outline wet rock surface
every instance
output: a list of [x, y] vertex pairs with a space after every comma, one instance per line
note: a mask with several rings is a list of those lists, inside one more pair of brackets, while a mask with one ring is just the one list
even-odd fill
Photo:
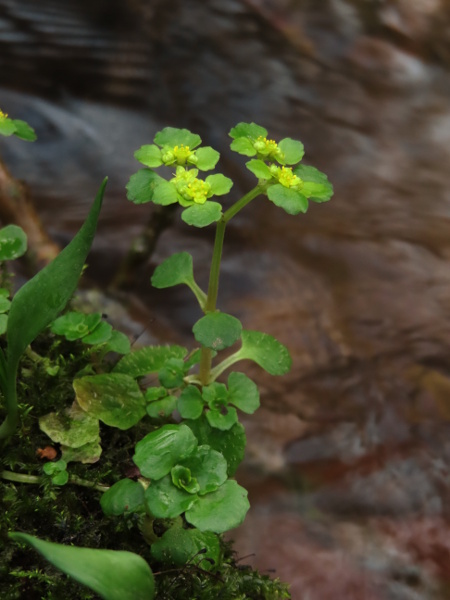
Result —
[[[443, 0], [384, 0], [273, 1], [253, 0], [95, 3], [72, 0], [64, 3], [0, 0], [1, 108], [35, 125], [41, 142], [30, 146], [18, 141], [1, 142], [0, 152], [16, 176], [28, 182], [45, 225], [63, 242], [77, 226], [104, 175], [110, 175], [109, 191], [92, 262], [103, 281], [147, 216], [150, 208], [129, 206], [123, 187], [137, 165], [131, 154], [163, 125], [187, 126], [223, 153], [222, 169], [245, 191], [253, 182], [242, 170], [243, 161], [229, 152], [226, 132], [238, 121], [252, 120], [267, 127], [273, 137], [291, 136], [305, 142], [307, 161], [326, 172], [336, 188], [330, 204], [311, 206], [306, 216], [289, 217], [264, 200], [256, 201], [228, 227], [219, 307], [240, 317], [247, 328], [269, 332], [289, 347], [293, 357], [293, 371], [283, 379], [271, 378], [248, 366], [248, 372], [262, 384], [263, 410], [248, 421], [249, 455], [240, 477], [250, 490], [253, 509], [243, 527], [233, 534], [242, 555], [255, 553], [254, 564], [292, 582], [293, 598], [422, 599], [449, 597], [448, 502], [449, 491], [450, 341], [450, 149], [450, 2]], [[192, 251], [200, 283], [205, 283], [212, 241], [210, 232], [197, 233], [180, 224], [164, 232], [154, 256], [134, 284], [133, 293], [148, 305], [150, 327], [170, 341], [186, 341], [197, 312], [183, 290], [151, 292], [147, 278], [157, 261], [178, 250]]]

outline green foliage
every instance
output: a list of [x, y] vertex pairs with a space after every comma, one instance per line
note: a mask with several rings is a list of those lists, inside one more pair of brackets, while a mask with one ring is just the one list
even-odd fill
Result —
[[50, 328], [53, 333], [63, 336], [70, 341], [81, 339], [86, 345], [96, 346], [96, 351], [100, 350], [104, 354], [111, 352], [115, 352], [121, 354], [126, 354], [130, 352], [130, 344], [128, 339], [123, 333], [114, 330], [110, 324], [103, 321], [100, 313], [94, 313], [86, 314], [74, 311], [69, 311], [58, 318], [52, 323]]
[[12, 119], [6, 114], [0, 110], [0, 135], [7, 136], [14, 135], [19, 138], [26, 141], [35, 141], [37, 137], [34, 129], [29, 126], [26, 122], [18, 119]]
[[106, 178], [100, 188], [90, 212], [83, 226], [70, 243], [53, 261], [23, 286], [14, 296], [10, 310], [7, 333], [8, 348], [7, 353], [9, 365], [16, 364], [26, 348], [46, 326], [50, 324], [64, 308], [75, 290], [94, 237], [106, 183]]
[[[311, 201], [320, 203], [329, 200], [334, 190], [323, 172], [300, 163], [304, 155], [303, 143], [287, 137], [278, 142], [269, 138], [266, 129], [254, 123], [240, 123], [230, 131], [231, 149], [248, 158], [246, 166], [258, 179], [255, 187], [224, 211], [219, 199], [230, 191], [234, 182], [220, 173], [202, 174], [215, 168], [220, 154], [202, 143], [201, 137], [187, 130], [168, 127], [157, 133], [152, 142], [136, 150], [135, 157], [144, 167], [132, 175], [127, 185], [127, 198], [137, 204], [151, 202], [162, 207], [178, 203], [183, 209], [181, 219], [189, 225], [201, 228], [217, 224], [207, 293], [200, 288], [194, 277], [193, 257], [187, 252], [177, 252], [154, 269], [152, 286], [162, 289], [185, 283], [196, 297], [203, 315], [193, 326], [194, 339], [201, 347], [190, 352], [181, 346], [153, 346], [131, 351], [128, 339], [103, 320], [100, 313], [82, 314], [72, 310], [58, 317], [73, 293], [93, 237], [104, 190], [104, 183], [84, 226], [59, 257], [28, 283], [9, 302], [7, 292], [0, 290], [0, 322], [9, 310], [6, 356], [0, 352], [0, 380], [8, 416], [1, 437], [11, 434], [11, 417], [16, 420], [15, 377], [21, 355], [33, 340], [49, 323], [54, 344], [77, 344], [87, 356], [86, 364], [72, 373], [74, 396], [38, 412], [39, 429], [57, 445], [40, 451], [51, 460], [30, 472], [4, 471], [3, 477], [11, 482], [41, 483], [47, 497], [55, 498], [76, 484], [102, 494], [100, 502], [105, 529], [129, 534], [136, 525], [143, 536], [135, 536], [138, 552], [116, 552], [114, 534], [108, 537], [109, 550], [55, 544], [24, 534], [11, 534], [16, 541], [31, 545], [53, 564], [107, 600], [155, 597], [152, 571], [141, 555], [192, 574], [182, 587], [174, 585], [158, 589], [158, 598], [176, 597], [202, 600], [217, 597], [217, 580], [207, 578], [219, 573], [218, 581], [231, 598], [277, 599], [290, 597], [284, 586], [247, 573], [242, 580], [233, 574], [232, 561], [225, 554], [221, 534], [241, 524], [249, 508], [247, 492], [232, 478], [244, 456], [246, 438], [238, 410], [251, 415], [260, 405], [258, 387], [244, 372], [230, 372], [226, 384], [217, 378], [237, 361], [251, 360], [272, 375], [284, 375], [292, 367], [288, 349], [269, 334], [245, 330], [238, 319], [217, 309], [220, 267], [226, 224], [251, 201], [262, 195], [289, 214], [305, 213]], [[0, 260], [11, 260], [26, 249], [19, 230], [0, 229]], [[63, 377], [67, 367], [63, 358], [29, 352], [47, 378]], [[0, 113], [0, 134], [30, 136], [25, 128]], [[115, 364], [103, 359], [108, 352], [124, 354]], [[160, 167], [172, 167], [169, 180], [154, 171]], [[239, 342], [240, 348], [223, 358], [220, 353]], [[141, 548], [140, 543], [150, 545], [150, 551]], [[12, 470], [20, 463], [11, 460]]]
[[99, 594], [105, 600], [152, 600], [155, 594], [154, 577], [149, 567], [144, 559], [134, 553], [73, 547], [44, 541], [23, 533], [9, 533], [10, 537], [16, 541], [27, 544], [39, 552], [56, 567]]
[[212, 531], [218, 533], [222, 533], [236, 527], [242, 523], [250, 506], [247, 497], [247, 491], [233, 480], [227, 480], [225, 483], [212, 493], [199, 497], [196, 503], [194, 503], [191, 509], [186, 512], [186, 520], [201, 531]]
[[137, 383], [131, 376], [121, 373], [106, 373], [92, 376], [86, 376], [75, 380], [73, 385], [78, 403], [85, 412], [108, 425], [122, 429], [128, 429], [139, 422], [145, 414], [145, 399]]
[[117, 482], [102, 495], [100, 502], [103, 512], [108, 516], [118, 516], [128, 512], [129, 513], [141, 511], [144, 503], [144, 489], [142, 485], [129, 479], [122, 479]]
[[136, 451], [132, 459], [145, 477], [154, 480], [160, 479], [169, 473], [172, 467], [188, 456], [196, 449], [198, 442], [190, 428], [183, 424], [181, 425], [165, 425], [144, 437], [141, 441], [136, 444]]
[[115, 366], [112, 371], [114, 373], [122, 373], [134, 378], [144, 376], [152, 373], [156, 373], [163, 368], [168, 360], [172, 358], [184, 358], [188, 353], [187, 349], [176, 345], [170, 346], [159, 346], [145, 347], [131, 352], [122, 358]]
[[24, 255], [27, 249], [27, 237], [22, 228], [15, 225], [9, 225], [0, 229], [0, 261], [12, 260]]
[[88, 443], [99, 440], [99, 420], [91, 416], [86, 412], [76, 402], [71, 406], [59, 412], [52, 412], [39, 418], [39, 428], [50, 437], [55, 442], [74, 448], [78, 448]]
[[50, 476], [51, 480], [54, 485], [65, 485], [69, 479], [69, 475], [66, 470], [67, 464], [63, 459], [53, 462], [49, 462], [44, 465], [43, 470], [46, 475]]
[[11, 303], [9, 299], [10, 293], [8, 289], [4, 288], [0, 288], [0, 335], [4, 334], [7, 329], [7, 325], [8, 315], [6, 314], [9, 310]]
[[207, 314], [198, 321], [193, 328], [194, 338], [205, 347], [215, 350], [222, 350], [234, 344], [240, 337], [242, 329], [242, 325], [238, 319], [225, 313], [217, 312]]
[[173, 564], [180, 567], [193, 562], [198, 567], [207, 571], [214, 569], [219, 563], [221, 556], [221, 548], [217, 536], [210, 532], [202, 532], [196, 529], [186, 529], [179, 527], [172, 527], [166, 531], [160, 539], [152, 545], [151, 550], [153, 557], [160, 562]]

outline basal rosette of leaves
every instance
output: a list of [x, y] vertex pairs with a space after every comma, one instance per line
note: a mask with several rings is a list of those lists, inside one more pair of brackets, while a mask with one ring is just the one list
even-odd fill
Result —
[[333, 196], [333, 187], [324, 173], [313, 167], [299, 164], [304, 155], [304, 148], [301, 142], [286, 137], [279, 142], [267, 138], [268, 133], [266, 129], [254, 123], [239, 123], [236, 127], [232, 128], [229, 134], [233, 139], [230, 148], [243, 156], [255, 157], [246, 163], [246, 167], [258, 178], [258, 183], [264, 190], [270, 201], [282, 208], [289, 214], [294, 215], [307, 212], [309, 200], [316, 202], [326, 202]]
[[136, 446], [133, 460], [148, 484], [145, 490], [141, 483], [121, 480], [115, 484], [102, 496], [101, 505], [106, 515], [121, 514], [129, 510], [131, 496], [131, 504], [136, 512], [144, 509], [152, 518], [172, 519], [182, 515], [188, 523], [201, 531], [208, 531], [219, 534], [235, 527], [242, 523], [249, 508], [246, 490], [229, 478], [227, 461], [221, 452], [217, 451], [207, 444], [199, 444], [198, 440], [189, 426], [183, 423], [165, 425], [145, 436]]
[[[210, 199], [227, 194], [234, 183], [222, 174], [209, 175], [204, 179], [198, 176], [200, 171], [208, 171], [214, 169], [220, 156], [218, 152], [210, 147], [198, 147], [201, 143], [201, 137], [187, 130], [168, 127], [157, 133], [154, 139], [154, 144], [142, 146], [135, 154], [135, 158], [147, 167], [132, 175], [127, 185], [127, 198], [137, 204], [150, 202], [165, 206], [178, 203], [185, 209], [182, 213], [182, 218], [187, 224], [202, 227], [218, 221], [222, 215], [222, 205]], [[156, 173], [153, 169], [162, 166], [176, 167], [171, 179], [167, 180]]]

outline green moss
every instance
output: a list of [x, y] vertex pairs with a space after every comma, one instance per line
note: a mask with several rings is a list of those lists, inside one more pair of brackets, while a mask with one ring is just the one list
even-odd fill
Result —
[[[60, 487], [53, 486], [49, 478], [44, 478], [39, 484], [17, 483], [0, 479], [0, 599], [7, 600], [23, 599], [36, 600], [96, 600], [97, 596], [55, 569], [35, 552], [10, 541], [7, 536], [8, 531], [23, 531], [54, 542], [89, 547], [128, 550], [139, 554], [148, 560], [155, 574], [158, 600], [208, 600], [212, 598], [224, 600], [272, 600], [290, 598], [285, 585], [237, 563], [230, 544], [223, 543], [223, 561], [216, 571], [205, 571], [196, 566], [195, 558], [183, 568], [157, 564], [151, 557], [149, 547], [139, 529], [139, 518], [136, 514], [126, 518], [105, 518], [100, 506], [100, 492], [71, 484]], [[37, 454], [38, 449], [53, 445], [48, 437], [39, 430], [38, 421], [39, 417], [53, 410], [71, 405], [74, 398], [72, 383], [74, 377], [80, 370], [90, 368], [90, 356], [81, 343], [68, 343], [52, 336], [42, 335], [33, 346], [33, 351], [23, 358], [18, 389], [21, 417], [19, 430], [7, 446], [1, 459], [0, 469], [41, 477], [44, 461]], [[92, 465], [69, 463], [69, 473], [86, 480], [109, 485], [124, 477], [135, 475], [135, 466], [131, 459], [136, 441], [156, 426], [148, 419], [127, 431], [101, 426], [103, 454], [99, 462]]]

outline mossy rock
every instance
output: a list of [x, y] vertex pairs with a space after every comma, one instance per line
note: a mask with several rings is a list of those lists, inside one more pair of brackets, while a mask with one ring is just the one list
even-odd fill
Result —
[[[138, 527], [139, 515], [132, 514], [127, 517], [105, 517], [100, 506], [101, 492], [74, 485], [54, 486], [49, 479], [37, 484], [18, 483], [0, 479], [0, 599], [7, 600], [95, 600], [99, 597], [54, 568], [37, 553], [8, 539], [7, 531], [21, 531], [58, 543], [97, 548], [105, 548], [130, 551], [145, 557], [154, 571], [157, 588], [157, 600], [208, 600], [219, 598], [226, 600], [271, 600], [290, 598], [286, 585], [237, 562], [231, 544], [221, 541], [223, 560], [216, 570], [200, 569], [193, 561], [183, 567], [167, 564], [159, 564], [152, 559], [149, 546]], [[50, 336], [41, 335], [32, 347], [35, 353], [46, 357], [46, 364], [31, 354], [22, 360], [18, 390], [21, 413], [21, 425], [14, 437], [6, 447], [1, 459], [0, 469], [36, 476], [42, 475], [43, 460], [41, 451], [52, 442], [39, 428], [38, 418], [53, 410], [70, 406], [74, 398], [72, 382], [76, 373], [89, 367], [90, 357], [82, 343], [68, 343]], [[111, 485], [123, 477], [132, 476], [135, 466], [131, 460], [136, 442], [156, 426], [149, 417], [131, 429], [124, 431], [101, 425], [103, 455], [94, 465], [70, 463], [70, 473], [84, 479]], [[48, 369], [48, 362], [60, 365], [55, 376], [53, 369]], [[0, 398], [0, 418], [4, 415]], [[160, 534], [155, 524], [155, 535]]]

